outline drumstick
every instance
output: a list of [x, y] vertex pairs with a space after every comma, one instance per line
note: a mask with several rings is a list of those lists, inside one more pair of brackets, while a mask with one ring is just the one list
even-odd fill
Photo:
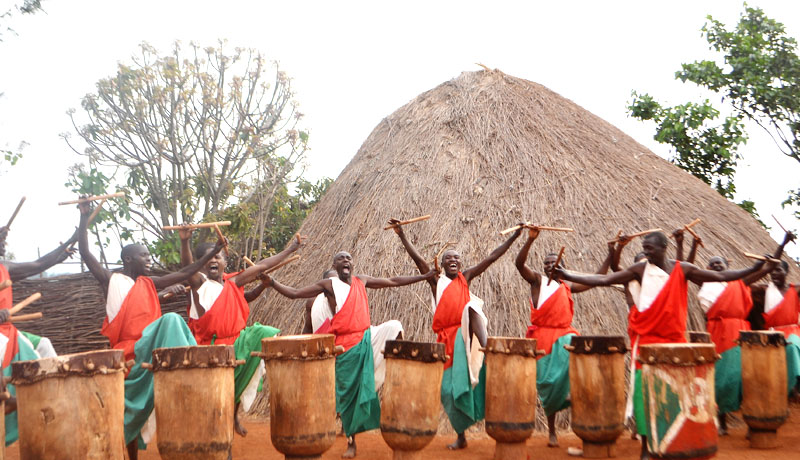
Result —
[[[777, 219], [774, 215], [773, 213], [772, 215], [771, 215], [776, 222], [779, 226], [784, 232], [785, 233], [789, 233], [789, 232]], [[796, 241], [794, 240], [791, 241], [796, 244]]]
[[553, 269], [548, 277], [548, 281], [547, 286], [549, 286], [549, 285], [552, 280], [552, 276], [553, 272], [559, 265], [563, 255], [565, 248], [566, 247], [562, 246], [558, 255]]
[[426, 220], [430, 218], [432, 216], [428, 215], [424, 215], [403, 221], [400, 221], [389, 225], [385, 227], [384, 226], [384, 230], [395, 228], [395, 227]]
[[[161, 298], [165, 300], [174, 296], [175, 294], [172, 292], [168, 292]], [[191, 287], [189, 286], [184, 286], [185, 293], [188, 293], [191, 289]]]
[[214, 225], [214, 228], [216, 233], [218, 237], [221, 241], [225, 242], [225, 246], [223, 247], [226, 257], [230, 256], [229, 255], [227, 244], [227, 241], [221, 231], [218, 225]]
[[[646, 235], [650, 233], [657, 232], [663, 230], [660, 228], [652, 228], [654, 229], [650, 229], [632, 234], [630, 235], [626, 235], [627, 238], [630, 239], [641, 236]], [[618, 239], [616, 239], [608, 241], [608, 243], [610, 243], [618, 241]]]
[[97, 216], [99, 213], [103, 205], [107, 200], [106, 199], [102, 199], [97, 205], [90, 216], [89, 217], [87, 221], [87, 226], [90, 225]]
[[295, 254], [282, 262], [267, 270], [262, 273], [271, 273], [288, 264], [296, 260], [300, 259], [300, 255]]
[[41, 298], [42, 296], [40, 292], [36, 292], [14, 306], [10, 309], [10, 313], [12, 316], [33, 302]]
[[10, 228], [10, 226], [20, 210], [21, 206], [22, 206], [26, 199], [26, 198], [27, 197], [23, 196], [20, 201], [12, 215], [8, 222], [6, 226], [6, 228]]
[[161, 228], [164, 230], [178, 230], [182, 228], [198, 229], [199, 228], [211, 228], [215, 226], [230, 226], [232, 221], [218, 221], [216, 222], [204, 222], [195, 224], [181, 225], [165, 226]]
[[524, 224], [520, 224], [506, 229], [501, 231], [500, 234], [502, 236], [515, 231], [521, 228], [536, 228], [539, 230], [555, 231], [568, 232], [574, 232], [574, 229], [570, 228], [553, 227], [545, 226], [539, 226], [529, 223]]
[[100, 200], [105, 199], [121, 197], [125, 197], [126, 196], [125, 192], [117, 192], [117, 193], [95, 196], [91, 196], [83, 198], [77, 200], [73, 200], [61, 202], [58, 203], [58, 205], [63, 205], [76, 204], [80, 203]]
[[757, 260], [766, 261], [777, 263], [778, 263], [782, 262], [778, 259], [775, 259], [771, 257], [767, 257], [747, 252], [743, 252], [743, 255], [748, 258]]
[[34, 313], [16, 316], [11, 316], [9, 319], [10, 322], [16, 322], [27, 321], [37, 319], [39, 319], [43, 317], [43, 313], [41, 312], [38, 312]]
[[2, 282], [0, 282], [0, 291], [12, 286], [12, 281], [10, 280], [6, 280]]

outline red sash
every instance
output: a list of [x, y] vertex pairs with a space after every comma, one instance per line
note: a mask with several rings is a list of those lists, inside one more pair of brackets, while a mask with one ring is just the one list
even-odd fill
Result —
[[[574, 301], [571, 294], [571, 289], [564, 283], [560, 283], [559, 287], [538, 309], [534, 308], [533, 300], [530, 299], [531, 312], [530, 316], [531, 324], [526, 333], [527, 338], [537, 339], [536, 349], [545, 350], [549, 354], [555, 341], [567, 334], [571, 333], [578, 334], [577, 330], [570, 326], [574, 315]], [[542, 357], [537, 355], [537, 359]]]
[[[0, 291], [0, 309], [11, 309], [13, 300], [12, 295], [12, 287], [10, 287]], [[10, 276], [8, 271], [6, 267], [2, 264], [0, 264], [0, 282], [10, 280]]]
[[737, 345], [735, 341], [739, 338], [739, 330], [750, 330], [750, 324], [746, 319], [753, 305], [750, 288], [740, 280], [729, 282], [723, 291], [706, 314], [708, 321], [708, 330], [719, 354]]
[[[688, 307], [688, 288], [684, 273], [677, 260], [668, 280], [647, 310], [640, 312], [637, 307], [631, 308], [629, 315], [629, 334], [632, 346], [638, 337], [640, 345], [663, 343], [686, 343], [685, 335]], [[640, 365], [637, 361], [636, 365], [638, 369]]]
[[141, 337], [143, 329], [162, 316], [156, 289], [150, 277], [139, 276], [125, 298], [118, 313], [110, 323], [106, 316], [100, 333], [108, 338], [112, 348], [123, 350], [126, 360], [135, 359], [134, 347], [136, 342]]
[[784, 332], [787, 337], [792, 334], [800, 336], [800, 325], [798, 325], [798, 313], [800, 313], [800, 300], [794, 285], [791, 284], [784, 295], [783, 300], [768, 313], [764, 313], [765, 327]]
[[244, 296], [244, 286], [238, 286], [232, 278], [239, 273], [233, 273], [224, 275], [224, 287], [210, 309], [205, 312], [198, 320], [194, 320], [192, 330], [198, 345], [210, 345], [213, 339], [215, 345], [233, 345], [241, 330], [245, 328], [249, 312], [249, 306]]
[[351, 279], [351, 287], [347, 298], [339, 311], [334, 315], [329, 332], [335, 335], [335, 344], [343, 346], [346, 352], [362, 340], [365, 330], [370, 327], [370, 317], [368, 301], [366, 290], [364, 284], [354, 275]]
[[455, 341], [457, 338], [457, 332], [461, 325], [461, 321], [464, 308], [470, 300], [469, 286], [465, 278], [460, 271], [444, 290], [434, 313], [432, 328], [437, 336], [437, 342], [445, 344], [446, 348], [446, 354], [449, 358], [443, 367], [446, 369], [452, 366]]

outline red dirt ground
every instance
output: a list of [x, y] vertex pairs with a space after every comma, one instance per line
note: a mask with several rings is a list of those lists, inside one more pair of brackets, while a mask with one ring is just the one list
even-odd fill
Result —
[[[726, 460], [742, 459], [753, 460], [771, 460], [800, 459], [800, 404], [792, 404], [790, 419], [777, 431], [782, 447], [772, 450], [751, 450], [745, 437], [746, 427], [742, 425], [731, 429], [731, 435], [720, 438], [718, 454], [716, 458]], [[264, 420], [249, 420], [245, 424], [249, 431], [248, 436], [244, 438], [236, 436], [233, 448], [233, 459], [238, 460], [283, 460], [283, 456], [276, 451], [269, 440], [269, 422]], [[452, 436], [437, 436], [423, 452], [424, 458], [431, 459], [488, 460], [493, 459], [494, 441], [482, 432], [468, 438], [469, 444], [467, 449], [456, 452], [447, 451], [446, 444], [452, 441]], [[541, 434], [536, 434], [527, 441], [529, 460], [549, 460], [574, 458], [567, 455], [566, 448], [571, 446], [580, 447], [581, 441], [572, 433], [560, 433], [561, 448], [546, 448], [546, 438]], [[391, 451], [377, 431], [357, 435], [358, 458], [366, 460], [391, 460]], [[617, 445], [617, 459], [638, 459], [640, 443], [631, 439], [626, 432], [619, 439]], [[344, 437], [338, 437], [333, 447], [321, 457], [327, 460], [339, 459], [341, 454], [345, 450], [346, 442]], [[148, 450], [140, 453], [140, 460], [154, 460], [161, 459], [154, 444]], [[7, 448], [6, 460], [19, 460], [17, 444]]]

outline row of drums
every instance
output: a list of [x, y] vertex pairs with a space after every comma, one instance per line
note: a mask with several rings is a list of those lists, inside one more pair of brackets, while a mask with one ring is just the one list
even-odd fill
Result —
[[[124, 363], [121, 350], [106, 350], [12, 363], [12, 380], [17, 390], [21, 459], [123, 459]], [[147, 367], [153, 372], [158, 451], [164, 460], [227, 460], [233, 441], [233, 369], [237, 364], [232, 346], [199, 346], [153, 350], [153, 362]], [[663, 458], [708, 458], [716, 454], [717, 444], [714, 363], [717, 357], [712, 343], [641, 345], [639, 355], [646, 420], [651, 431], [649, 445], [652, 456]], [[266, 362], [269, 381], [271, 442], [288, 459], [317, 458], [333, 445], [336, 435], [334, 335], [304, 335], [263, 339], [261, 357]], [[442, 344], [390, 340], [385, 347], [386, 367], [380, 426], [383, 438], [392, 449], [394, 460], [417, 459], [437, 433], [440, 410], [439, 396], [446, 350]], [[585, 458], [613, 457], [616, 440], [624, 429], [626, 397], [625, 343], [623, 337], [575, 336], [567, 348], [571, 353], [569, 366], [573, 430], [583, 441]], [[536, 340], [490, 336], [485, 351], [486, 381], [486, 431], [496, 442], [495, 459], [527, 459], [526, 442], [533, 432], [536, 416]], [[788, 416], [785, 341], [781, 332], [742, 331], [743, 416], [751, 430], [753, 447], [775, 447], [775, 432]]]

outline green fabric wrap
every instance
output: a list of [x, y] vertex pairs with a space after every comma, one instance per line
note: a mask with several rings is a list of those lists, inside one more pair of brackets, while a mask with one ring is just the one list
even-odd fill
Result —
[[22, 331], [18, 331], [22, 334], [31, 342], [35, 350], [37, 348], [40, 342], [42, 337], [28, 332]]
[[742, 398], [741, 355], [741, 348], [738, 346], [734, 346], [721, 354], [721, 358], [715, 362], [715, 390], [716, 400], [720, 413], [724, 413], [733, 412], [739, 410]]
[[635, 372], [635, 380], [633, 400], [634, 406], [634, 416], [638, 435], [648, 436], [649, 432], [645, 414], [644, 403], [644, 399], [643, 395], [641, 369], [637, 369]]
[[800, 385], [800, 337], [794, 333], [785, 338], [787, 339], [786, 352], [787, 372], [788, 392], [791, 393], [792, 389]]
[[[17, 410], [5, 415], [5, 445], [7, 446], [17, 441], [19, 437], [18, 428]], [[18, 345], [19, 349], [17, 354], [12, 358], [12, 362], [32, 360], [40, 359], [29, 341], [25, 340], [21, 337], [18, 337]], [[3, 375], [7, 382], [11, 376], [11, 365], [3, 369]], [[7, 384], [7, 389], [12, 397], [16, 397], [16, 393], [15, 386], [11, 384]]]
[[374, 373], [374, 361], [371, 340], [371, 332], [369, 328], [364, 333], [362, 340], [351, 349], [336, 357], [335, 369], [336, 391], [336, 410], [340, 413], [345, 434], [349, 436], [362, 432], [378, 428], [380, 424], [380, 404], [375, 386]]
[[466, 349], [461, 336], [461, 330], [459, 327], [455, 340], [452, 366], [444, 371], [440, 396], [445, 411], [456, 433], [463, 433], [468, 428], [485, 417], [485, 365], [481, 368], [478, 384], [472, 389], [470, 381]]
[[154, 405], [153, 373], [142, 368], [141, 363], [152, 363], [152, 351], [157, 348], [165, 348], [191, 346], [196, 346], [196, 341], [183, 319], [175, 313], [167, 313], [146, 327], [142, 333], [142, 337], [135, 343], [135, 364], [125, 381], [125, 404], [124, 421], [125, 443], [127, 444], [134, 440], [139, 439], [139, 445], [143, 446], [140, 437], [140, 432], [151, 413]]
[[563, 336], [556, 340], [552, 347], [551, 352], [537, 361], [537, 377], [536, 382], [538, 394], [545, 412], [549, 416], [561, 410], [565, 409], [570, 406], [569, 396], [570, 392], [569, 379], [569, 353], [563, 345], [569, 345], [574, 334], [570, 333]]
[[235, 397], [235, 402], [239, 403], [242, 394], [247, 387], [254, 375], [261, 361], [261, 357], [252, 357], [250, 353], [254, 351], [260, 352], [262, 350], [261, 341], [264, 338], [272, 337], [278, 334], [280, 330], [276, 328], [258, 323], [256, 323], [251, 326], [244, 328], [234, 343], [235, 356], [237, 360], [245, 360], [245, 364], [236, 367], [234, 371]]

